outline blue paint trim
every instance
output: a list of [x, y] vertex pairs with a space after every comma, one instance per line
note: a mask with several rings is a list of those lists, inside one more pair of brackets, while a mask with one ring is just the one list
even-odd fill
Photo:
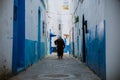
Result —
[[50, 36], [49, 34], [50, 40], [50, 54], [52, 54], [52, 39], [51, 32], [51, 28], [50, 31]]
[[39, 6], [38, 11], [38, 42], [37, 46], [39, 46], [37, 48], [38, 52], [37, 50], [38, 54], [38, 59], [40, 59], [40, 55], [41, 47], [40, 48], [41, 43], [40, 45], [41, 39], [41, 10]]
[[[50, 36], [49, 34], [50, 38], [50, 53], [51, 55], [53, 51], [54, 53], [53, 49], [52, 44], [52, 37], [53, 37], [57, 36], [51, 32], [51, 28], [50, 31]], [[55, 49], [55, 48], [54, 47], [54, 49]]]
[[18, 69], [22, 70], [21, 69], [21, 68], [24, 69], [25, 65], [25, 0], [19, 0], [19, 5], [18, 10], [19, 8], [18, 15], [19, 21], [18, 26], [19, 24], [18, 33], [19, 38], [18, 41], [18, 50], [19, 48], [18, 54], [19, 58], [17, 59], [19, 59], [19, 63], [17, 64], [19, 64]]
[[[18, 24], [18, 20], [16, 18], [16, 22], [14, 19], [13, 28], [13, 48], [12, 52], [13, 50], [12, 61], [12, 72], [15, 73], [17, 72], [17, 59], [16, 61], [17, 54], [16, 54], [18, 50], [16, 49], [18, 49], [17, 42], [17, 38], [18, 32], [17, 34], [18, 30], [17, 32], [18, 28], [17, 30], [18, 26], [17, 28]], [[17, 17], [18, 10], [17, 12], [18, 6], [17, 0], [14, 0], [14, 15], [16, 14]], [[16, 13], [15, 12], [15, 6], [16, 8]], [[15, 16], [14, 16], [14, 17], [15, 17]]]
[[19, 0], [14, 0], [14, 14], [13, 29], [13, 48], [12, 63], [12, 72], [16, 74], [18, 72], [24, 69], [25, 63], [25, 1], [23, 0], [17, 1]]

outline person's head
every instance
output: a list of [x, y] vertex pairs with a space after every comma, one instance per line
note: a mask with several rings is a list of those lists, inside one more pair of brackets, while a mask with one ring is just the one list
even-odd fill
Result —
[[62, 39], [63, 38], [59, 35], [58, 34], [58, 39]]

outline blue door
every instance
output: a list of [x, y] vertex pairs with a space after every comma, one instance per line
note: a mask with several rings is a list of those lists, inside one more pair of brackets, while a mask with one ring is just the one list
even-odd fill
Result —
[[14, 0], [14, 14], [13, 18], [14, 16], [13, 25], [13, 50], [12, 65], [12, 69], [13, 73], [16, 73], [24, 69], [25, 63], [25, 58], [24, 60], [25, 56], [25, 50], [24, 52], [25, 46], [25, 1], [23, 0]]
[[40, 6], [38, 9], [38, 50], [37, 48], [38, 52], [38, 58], [39, 60], [41, 56], [40, 52], [41, 54], [40, 50], [41, 51], [40, 43], [41, 41], [41, 36], [40, 38], [41, 31], [40, 33], [41, 29], [41, 26], [40, 28], [41, 24], [41, 15]]

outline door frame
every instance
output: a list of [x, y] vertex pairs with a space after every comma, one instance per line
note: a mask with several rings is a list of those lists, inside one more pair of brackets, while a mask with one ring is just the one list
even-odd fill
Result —
[[82, 20], [82, 62], [86, 63], [86, 43], [85, 34], [86, 30], [85, 25], [85, 18], [83, 13]]
[[13, 17], [13, 48], [12, 63], [12, 72], [16, 74], [17, 73], [25, 68], [25, 1], [23, 0], [14, 0], [14, 4], [13, 13], [14, 11], [13, 15], [14, 19]]
[[41, 51], [40, 53], [41, 49], [41, 43], [40, 45], [41, 41], [41, 10], [39, 6], [38, 11], [38, 45], [37, 43], [38, 49], [37, 48], [38, 55], [38, 59], [40, 59], [41, 53], [40, 55]]

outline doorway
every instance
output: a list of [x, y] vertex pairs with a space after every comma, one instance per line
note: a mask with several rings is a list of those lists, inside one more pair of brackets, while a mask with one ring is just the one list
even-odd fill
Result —
[[85, 38], [86, 28], [84, 15], [83, 14], [82, 21], [82, 60], [85, 64], [86, 62], [86, 42]]
[[16, 73], [24, 69], [25, 65], [25, 1], [23, 0], [14, 0], [14, 8], [13, 19], [14, 17], [13, 22], [13, 49], [12, 64], [12, 69], [13, 73]]

